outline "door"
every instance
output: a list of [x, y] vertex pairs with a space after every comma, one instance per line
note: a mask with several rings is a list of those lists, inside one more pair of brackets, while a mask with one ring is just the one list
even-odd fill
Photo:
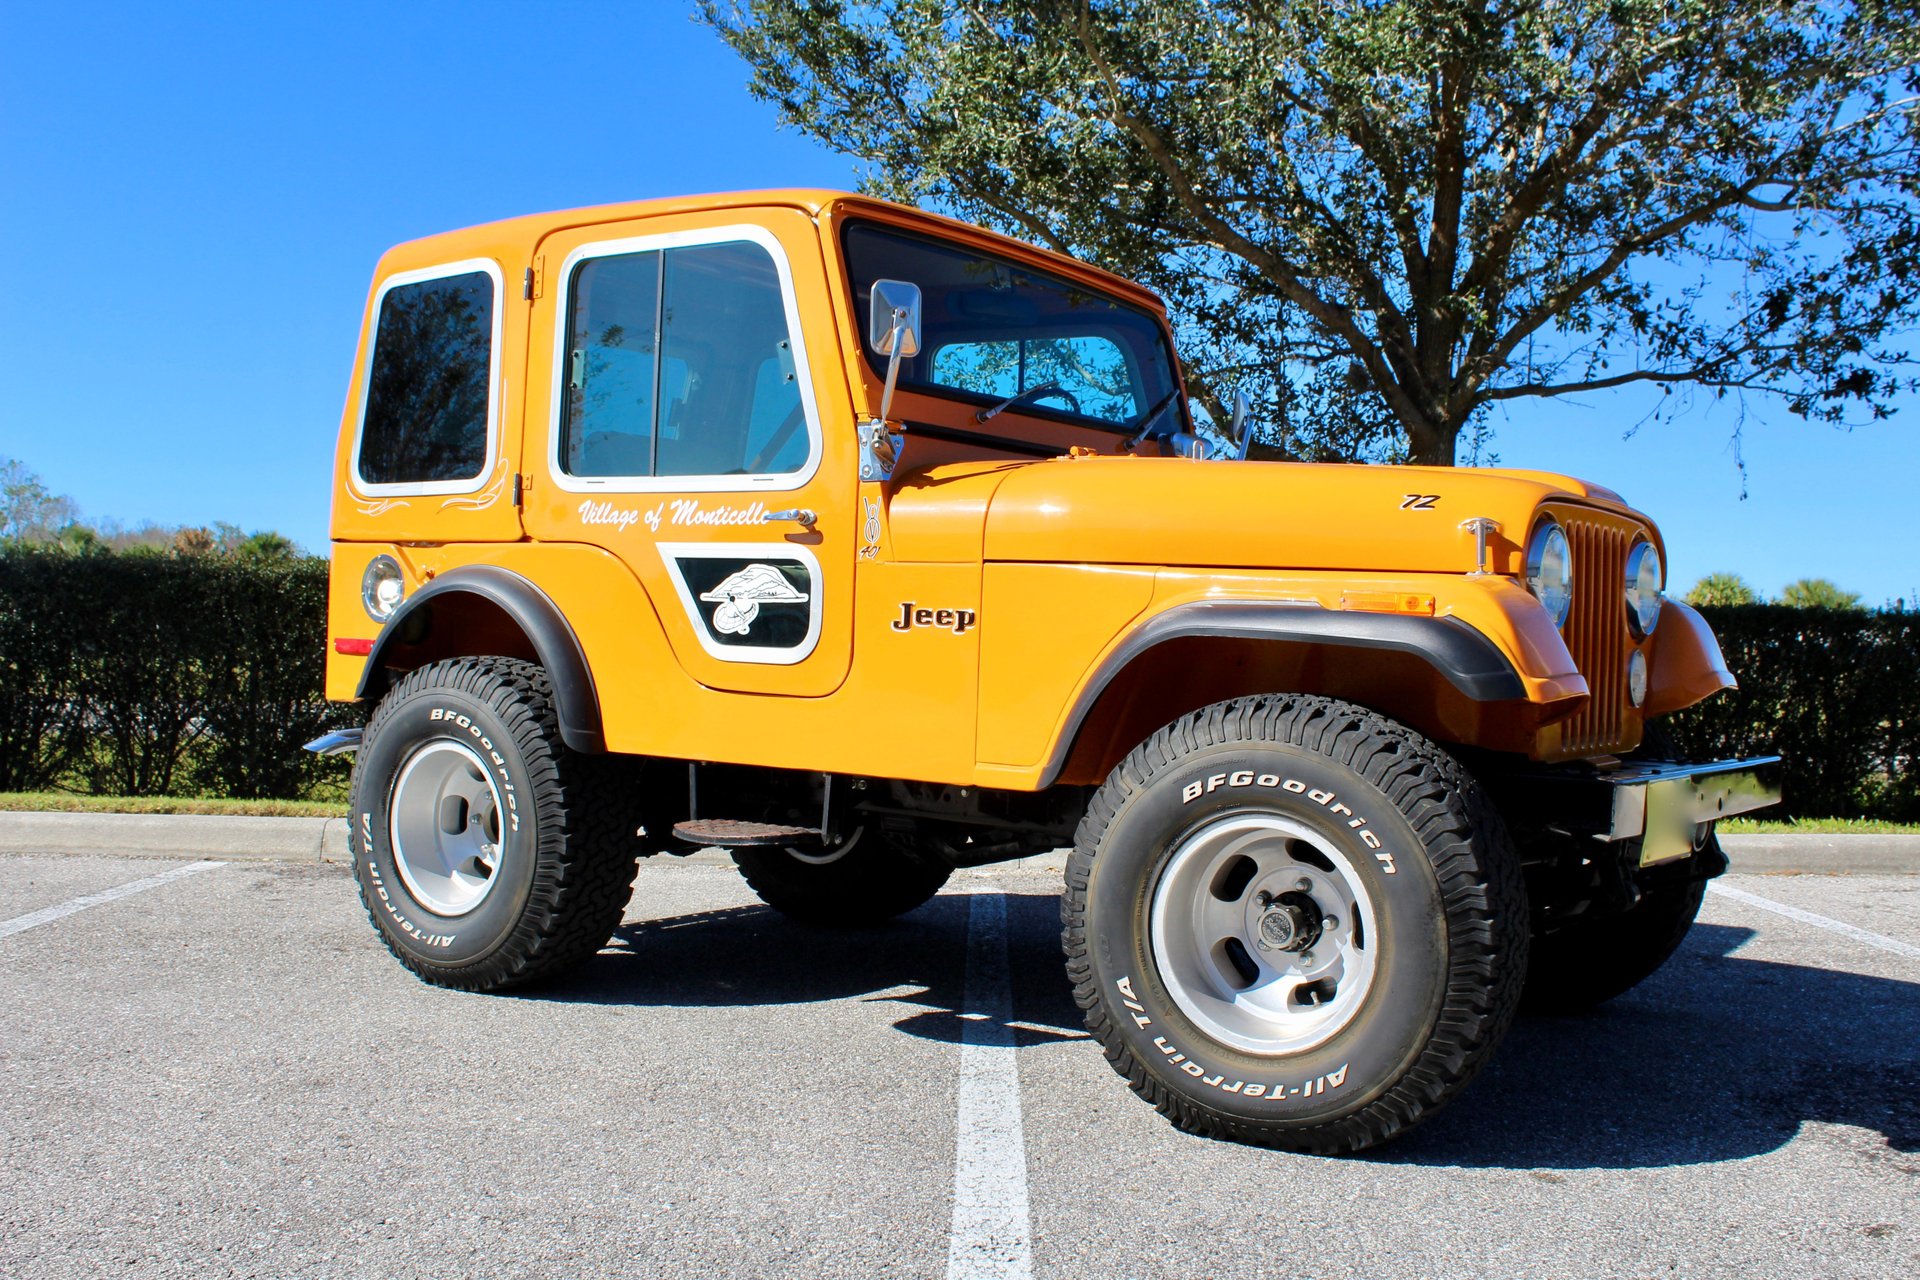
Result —
[[694, 679], [718, 689], [817, 697], [838, 688], [850, 666], [856, 482], [850, 400], [841, 371], [815, 226], [797, 209], [765, 208], [667, 216], [556, 232], [540, 244], [528, 373], [529, 460], [546, 459], [525, 495], [527, 532], [543, 541], [588, 543], [618, 555], [642, 582], [675, 655]]

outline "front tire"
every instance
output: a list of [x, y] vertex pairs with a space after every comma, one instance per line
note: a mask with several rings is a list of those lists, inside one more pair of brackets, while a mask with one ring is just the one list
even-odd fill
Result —
[[1459, 1093], [1489, 1057], [1510, 1025], [1525, 973], [1528, 938], [1525, 890], [1501, 821], [1470, 776], [1437, 746], [1374, 712], [1325, 698], [1269, 696], [1217, 704], [1176, 720], [1135, 750], [1098, 791], [1077, 834], [1062, 905], [1068, 973], [1089, 1027], [1133, 1089], [1184, 1130], [1303, 1151], [1336, 1154], [1370, 1147], [1417, 1124]]
[[354, 769], [349, 808], [355, 871], [363, 904], [386, 946], [408, 968], [427, 982], [484, 992], [541, 980], [600, 950], [619, 923], [629, 899], [639, 847], [631, 803], [617, 787], [595, 788], [608, 762], [575, 754], [561, 743], [548, 676], [534, 663], [483, 656], [438, 662], [405, 674], [382, 699], [369, 724]]

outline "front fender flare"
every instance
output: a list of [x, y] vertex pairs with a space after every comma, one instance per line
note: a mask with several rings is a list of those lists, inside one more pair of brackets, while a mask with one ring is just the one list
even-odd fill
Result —
[[1109, 652], [1079, 692], [1043, 770], [1041, 786], [1051, 784], [1064, 767], [1084, 721], [1109, 684], [1137, 657], [1161, 643], [1191, 637], [1233, 638], [1381, 650], [1411, 654], [1423, 660], [1465, 697], [1477, 702], [1525, 700], [1527, 690], [1512, 663], [1483, 633], [1455, 619], [1331, 610], [1308, 604], [1253, 601], [1198, 601], [1172, 607], [1152, 617]]
[[411, 642], [406, 634], [429, 616], [432, 601], [459, 594], [477, 597], [500, 609], [522, 630], [552, 684], [556, 714], [562, 739], [572, 751], [602, 754], [606, 749], [597, 692], [583, 648], [557, 605], [529, 579], [499, 566], [471, 565], [450, 569], [407, 598], [376, 636], [356, 693], [361, 700], [377, 699], [388, 688], [388, 668], [383, 660]]

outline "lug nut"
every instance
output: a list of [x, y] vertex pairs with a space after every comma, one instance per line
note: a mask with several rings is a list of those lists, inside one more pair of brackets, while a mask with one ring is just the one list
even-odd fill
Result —
[[1311, 879], [1303, 877], [1296, 880], [1295, 885], [1296, 889], [1303, 892], [1310, 891], [1314, 885]]
[[1310, 951], [1302, 951], [1299, 956], [1299, 961], [1302, 966], [1311, 966], [1314, 961], [1314, 954]]
[[1338, 918], [1332, 915], [1327, 915], [1322, 918], [1322, 929], [1331, 930], [1337, 928], [1339, 924]]
[[1265, 891], [1258, 892], [1255, 899], [1256, 905], [1262, 908], [1268, 907], [1273, 901], [1273, 895]]

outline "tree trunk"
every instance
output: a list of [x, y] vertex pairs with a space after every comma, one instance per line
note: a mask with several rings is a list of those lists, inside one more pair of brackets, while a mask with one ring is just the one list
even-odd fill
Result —
[[1416, 465], [1451, 466], [1456, 464], [1455, 451], [1459, 425], [1425, 421], [1405, 422], [1409, 441], [1409, 463]]

